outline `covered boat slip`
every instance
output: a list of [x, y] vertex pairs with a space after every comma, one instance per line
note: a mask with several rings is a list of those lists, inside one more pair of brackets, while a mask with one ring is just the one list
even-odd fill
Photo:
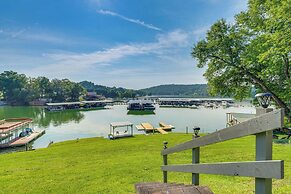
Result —
[[127, 109], [129, 110], [144, 111], [153, 111], [155, 110], [155, 106], [152, 104], [154, 104], [153, 101], [149, 100], [130, 100], [129, 102], [128, 100], [128, 105]]
[[[126, 121], [124, 122], [116, 122], [110, 123], [110, 131], [109, 136], [108, 134], [109, 139], [115, 139], [127, 137], [133, 137], [133, 123], [129, 122], [130, 121]], [[126, 128], [123, 133], [122, 135], [121, 132], [115, 129], [117, 128]]]
[[30, 124], [32, 123], [32, 119], [28, 118], [11, 118], [9, 119], [4, 119], [0, 121], [0, 148], [7, 148], [20, 146], [24, 146], [31, 142], [46, 132], [44, 130], [39, 132], [34, 131], [31, 127], [30, 129]]
[[108, 104], [112, 103], [112, 101], [110, 100], [100, 100], [96, 101], [88, 101], [70, 102], [52, 103], [46, 103], [47, 107], [46, 109], [50, 111], [59, 111], [69, 109], [76, 109], [89, 108], [93, 108], [104, 107]]
[[11, 119], [6, 119], [0, 120], [0, 134], [6, 134], [15, 130], [17, 130], [22, 127], [27, 126], [31, 123], [32, 123], [32, 119], [28, 118], [9, 118]]
[[21, 137], [15, 139], [10, 142], [2, 144], [0, 144], [0, 148], [6, 148], [15, 147], [24, 146], [28, 144], [38, 138], [44, 134], [45, 134], [45, 130], [41, 130], [43, 131], [35, 132], [37, 131], [32, 132], [29, 136]]

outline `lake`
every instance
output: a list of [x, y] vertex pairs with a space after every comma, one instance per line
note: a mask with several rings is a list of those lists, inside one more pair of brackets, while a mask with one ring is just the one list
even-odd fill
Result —
[[[57, 142], [79, 138], [94, 137], [107, 137], [109, 132], [109, 124], [112, 122], [129, 121], [136, 125], [142, 122], [148, 122], [157, 127], [161, 121], [175, 126], [176, 128], [172, 132], [185, 132], [187, 127], [189, 128], [189, 132], [192, 133], [192, 127], [197, 126], [201, 127], [201, 132], [212, 132], [225, 127], [226, 123], [226, 113], [228, 112], [255, 113], [255, 108], [247, 104], [245, 104], [238, 107], [220, 108], [214, 109], [199, 107], [199, 109], [179, 108], [161, 108], [157, 107], [154, 115], [128, 115], [127, 112], [126, 105], [115, 105], [107, 109], [101, 110], [80, 111], [76, 110], [71, 110], [59, 112], [46, 112], [43, 107], [34, 107], [28, 106], [24, 107], [18, 106], [4, 106], [0, 107], [0, 119], [15, 117], [28, 117], [34, 119], [34, 129], [39, 130], [46, 129], [46, 134], [36, 140], [33, 144], [33, 148], [40, 148], [47, 147], [50, 141]], [[137, 131], [135, 128], [134, 133], [139, 134], [144, 133]], [[123, 133], [122, 128], [120, 133]]]

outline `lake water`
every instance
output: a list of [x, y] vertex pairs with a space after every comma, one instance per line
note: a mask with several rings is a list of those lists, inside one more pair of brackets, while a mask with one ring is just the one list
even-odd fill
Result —
[[[161, 108], [157, 107], [154, 115], [128, 115], [127, 112], [126, 105], [115, 105], [108, 109], [100, 110], [81, 111], [73, 110], [58, 112], [47, 112], [41, 107], [18, 107], [4, 106], [0, 107], [0, 119], [15, 117], [26, 117], [33, 118], [34, 122], [34, 130], [40, 130], [45, 129], [47, 133], [33, 143], [33, 148], [40, 148], [47, 147], [50, 141], [57, 142], [79, 138], [94, 137], [107, 137], [109, 130], [109, 123], [114, 122], [129, 121], [136, 125], [142, 122], [150, 122], [153, 126], [158, 127], [159, 122], [163, 121], [176, 127], [172, 132], [185, 132], [187, 126], [192, 134], [192, 131], [193, 126], [198, 126], [201, 128], [201, 132], [212, 132], [218, 129], [224, 128], [226, 124], [226, 112], [255, 113], [255, 108], [249, 105], [247, 105], [236, 107], [211, 109], [202, 107], [198, 109], [180, 108]], [[143, 133], [134, 129], [134, 133], [137, 134]], [[122, 129], [119, 133], [123, 133]]]

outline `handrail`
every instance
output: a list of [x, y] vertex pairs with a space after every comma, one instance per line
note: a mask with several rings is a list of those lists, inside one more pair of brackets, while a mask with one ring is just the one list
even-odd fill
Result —
[[259, 161], [237, 162], [230, 162], [214, 163], [192, 164], [167, 165], [165, 165], [160, 168], [164, 171], [181, 172], [191, 173], [214, 174], [218, 175], [239, 176], [251, 177], [268, 178], [273, 178], [280, 179], [284, 178], [283, 169], [284, 165], [284, 161], [280, 160], [270, 160], [266, 161]]
[[205, 136], [200, 137], [172, 147], [162, 150], [161, 153], [163, 155], [171, 154], [173, 153], [195, 148], [212, 144], [224, 141], [260, 133], [276, 129], [277, 128], [281, 128], [283, 125], [282, 115], [284, 114], [282, 109], [273, 111], [254, 118], [243, 122], [233, 126], [228, 127], [218, 131]]
[[[163, 172], [164, 183], [168, 183], [168, 171], [177, 172], [185, 172], [192, 173], [192, 185], [199, 185], [199, 174], [215, 174], [231, 176], [242, 176], [255, 177], [255, 194], [272, 194], [272, 178], [280, 179], [284, 178], [284, 161], [280, 160], [272, 160], [272, 130], [283, 127], [284, 110], [282, 109], [277, 110], [257, 108], [257, 117], [223, 129], [208, 135], [197, 138], [169, 148], [167, 148], [168, 142], [164, 142], [164, 148], [161, 152], [163, 159], [163, 166], [160, 167]], [[240, 162], [205, 163], [200, 165], [200, 147], [242, 137], [249, 135], [256, 135], [256, 161]], [[186, 150], [192, 149], [192, 164], [168, 165], [168, 154], [170, 154]]]

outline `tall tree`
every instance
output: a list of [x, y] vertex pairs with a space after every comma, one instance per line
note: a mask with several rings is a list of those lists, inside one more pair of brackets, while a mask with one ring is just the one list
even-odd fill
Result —
[[52, 87], [49, 79], [45, 77], [37, 77], [35, 80], [36, 89], [39, 91], [40, 95], [39, 97], [44, 98], [48, 98], [50, 95], [52, 91]]
[[211, 94], [226, 95], [232, 95], [239, 99], [249, 96], [251, 87], [254, 86], [261, 91], [272, 93], [274, 100], [278, 106], [284, 108], [287, 115], [290, 121], [290, 100], [291, 92], [290, 67], [289, 60], [290, 62], [291, 18], [290, 13], [291, 7], [287, 0], [262, 0], [258, 1], [254, 0], [250, 0], [248, 10], [237, 15], [235, 23], [229, 24], [224, 20], [220, 20], [212, 25], [205, 38], [194, 45], [192, 52], [192, 56], [198, 60], [198, 67], [202, 67], [207, 66], [205, 77], [207, 78]]
[[26, 98], [26, 97], [28, 94], [27, 88], [27, 84], [28, 78], [23, 74], [18, 74], [17, 72], [9, 71], [4, 71], [4, 72], [0, 74], [0, 90], [2, 91], [4, 99], [9, 103], [14, 104], [18, 104], [27, 103]]

